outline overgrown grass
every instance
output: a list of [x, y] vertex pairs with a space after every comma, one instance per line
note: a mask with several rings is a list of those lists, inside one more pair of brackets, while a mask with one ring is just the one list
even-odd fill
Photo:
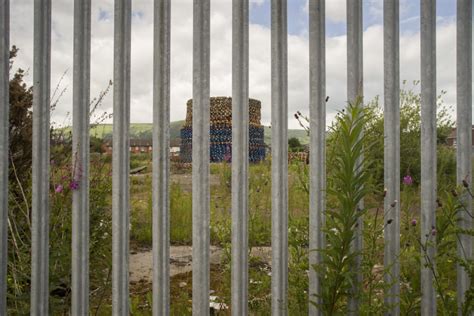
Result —
[[[250, 165], [249, 176], [249, 246], [270, 246], [271, 234], [271, 166], [269, 162]], [[231, 164], [222, 163], [211, 165], [212, 177], [216, 177], [219, 185], [211, 185], [211, 242], [215, 245], [230, 241], [231, 195]], [[152, 215], [151, 174], [131, 176], [131, 221], [132, 225], [131, 238], [137, 245], [149, 247], [152, 243], [151, 221]], [[190, 245], [192, 241], [192, 194], [189, 190], [185, 190], [179, 182], [172, 180], [170, 187], [170, 233], [171, 243], [177, 245]], [[299, 184], [299, 176], [300, 168], [308, 168], [300, 163], [296, 163], [290, 166], [289, 189], [290, 187], [289, 202], [290, 217], [296, 221], [303, 220], [307, 217], [308, 205], [307, 194]], [[190, 176], [190, 171], [184, 175]]]
[[[330, 304], [322, 307], [328, 314], [345, 314], [353, 276], [349, 269], [356, 255], [361, 255], [363, 280], [360, 289], [361, 314], [378, 315], [384, 310], [383, 294], [387, 287], [383, 278], [388, 269], [383, 266], [383, 232], [386, 225], [383, 218], [383, 195], [371, 175], [356, 181], [348, 178], [355, 165], [334, 165], [342, 162], [341, 148], [347, 140], [335, 138], [334, 133], [328, 153], [328, 181], [330, 190], [327, 202], [330, 221], [325, 231], [332, 244], [339, 240], [344, 247], [331, 247], [325, 255], [326, 261], [332, 256], [332, 262], [341, 262], [333, 271], [326, 269], [326, 296], [337, 293], [335, 300], [323, 299]], [[308, 298], [308, 211], [308, 165], [300, 162], [289, 163], [289, 269], [288, 308], [291, 315], [307, 315], [308, 304], [315, 303]], [[419, 221], [419, 189], [416, 182], [411, 185], [402, 185], [401, 208], [401, 285], [400, 308], [403, 315], [418, 315], [420, 308], [420, 275], [422, 250], [418, 241], [420, 237], [419, 225], [412, 224]], [[218, 265], [212, 267], [211, 286], [220, 301], [230, 306], [231, 164], [211, 164], [211, 243], [224, 249], [224, 260]], [[439, 215], [438, 241], [441, 250], [437, 259], [436, 273], [440, 281], [439, 291], [443, 291], [442, 303], [438, 304], [439, 314], [449, 314], [449, 310], [456, 310], [455, 270], [456, 262], [451, 258], [455, 253], [456, 229], [441, 229], [456, 209], [448, 197], [452, 188], [453, 150], [440, 144], [439, 148], [438, 173], [440, 177], [440, 202], [448, 209]], [[250, 165], [249, 171], [249, 247], [270, 246], [271, 236], [271, 161]], [[177, 245], [190, 245], [192, 241], [192, 197], [190, 179], [192, 170], [179, 168], [179, 172], [172, 172], [170, 192], [171, 243]], [[132, 238], [138, 246], [151, 246], [151, 174], [132, 177]], [[256, 315], [269, 315], [271, 302], [270, 292], [271, 280], [270, 264], [258, 256], [250, 255], [249, 280], [249, 311]], [[191, 273], [172, 278], [172, 315], [189, 315], [191, 305]], [[348, 246], [354, 237], [352, 231], [357, 217], [362, 217], [364, 222], [364, 248], [360, 254], [352, 253]], [[149, 315], [151, 304], [143, 290], [131, 295], [136, 315]], [[360, 185], [364, 190], [365, 209], [359, 212], [353, 207], [362, 191], [352, 190], [347, 186]], [[353, 129], [349, 128], [347, 132], [352, 133], [354, 144], [347, 143], [346, 153], [355, 159], [354, 147], [358, 147]], [[136, 159], [137, 163], [146, 164], [146, 159]], [[178, 287], [181, 282], [187, 283], [184, 288]], [[450, 180], [443, 182], [443, 176]], [[219, 314], [227, 315], [228, 310]], [[348, 212], [343, 212], [343, 204]], [[343, 199], [337, 194], [344, 194]]]

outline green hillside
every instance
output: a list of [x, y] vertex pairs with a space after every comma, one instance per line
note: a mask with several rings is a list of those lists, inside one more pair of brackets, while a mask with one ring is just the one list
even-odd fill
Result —
[[[132, 138], [152, 138], [152, 123], [132, 123], [130, 127], [130, 134]], [[100, 124], [92, 127], [91, 132], [91, 136], [99, 138], [110, 138], [112, 135], [112, 124]], [[185, 121], [177, 121], [171, 122], [170, 129], [170, 139], [172, 143], [179, 141], [180, 134], [180, 130]], [[302, 144], [309, 144], [309, 137], [305, 130], [299, 129], [290, 129], [288, 132], [288, 138], [292, 138], [295, 137], [299, 139]], [[265, 143], [269, 145], [271, 142], [271, 128], [265, 125]]]
[[[298, 138], [301, 144], [304, 145], [309, 144], [309, 137], [306, 131], [302, 129], [289, 129], [288, 132], [288, 139], [293, 138]], [[267, 145], [270, 145], [272, 136], [271, 134], [272, 132], [271, 128], [267, 126], [265, 126], [264, 136], [264, 140]]]
[[[132, 138], [152, 138], [152, 123], [131, 123], [130, 128], [130, 134]], [[90, 132], [92, 136], [99, 138], [110, 138], [112, 135], [112, 131], [113, 127], [112, 124], [100, 124], [92, 127]], [[172, 141], [180, 137], [180, 130], [185, 121], [176, 121], [170, 123], [170, 137]]]

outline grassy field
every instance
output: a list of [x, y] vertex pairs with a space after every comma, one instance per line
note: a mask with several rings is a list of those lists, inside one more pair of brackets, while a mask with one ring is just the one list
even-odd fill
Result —
[[[223, 248], [225, 253], [224, 260], [220, 265], [211, 265], [211, 287], [220, 302], [229, 305], [230, 295], [230, 270], [231, 212], [231, 173], [230, 164], [211, 164], [211, 221], [210, 225], [211, 244]], [[299, 164], [290, 166], [289, 222], [293, 229], [290, 233], [290, 245], [291, 255], [290, 266], [297, 272], [290, 275], [290, 302], [292, 311], [305, 312], [307, 307], [307, 300], [299, 288], [306, 285], [305, 270], [307, 266], [307, 251], [301, 249], [306, 248], [307, 236], [308, 195], [299, 182]], [[270, 246], [271, 236], [271, 182], [270, 161], [250, 165], [249, 180], [249, 247]], [[133, 166], [147, 166], [148, 173], [131, 176], [131, 236], [132, 249], [139, 251], [150, 249], [152, 244], [151, 167], [150, 155], [132, 155]], [[172, 170], [170, 192], [170, 237], [172, 245], [192, 245], [192, 195], [191, 170], [174, 166]], [[251, 256], [249, 273], [251, 281], [249, 290], [251, 310], [258, 315], [267, 315], [270, 307], [270, 266], [260, 258]], [[190, 315], [190, 304], [192, 292], [192, 272], [175, 276], [171, 279], [171, 292], [172, 298], [171, 315]], [[131, 286], [133, 315], [151, 315], [151, 285], [145, 282]], [[220, 313], [228, 316], [228, 310]], [[299, 265], [297, 270], [294, 265]]]
[[[270, 165], [267, 161], [259, 164], [250, 165], [249, 184], [250, 242], [254, 246], [270, 245], [271, 224], [271, 188]], [[152, 242], [151, 227], [152, 206], [151, 208], [151, 157], [147, 155], [134, 155], [132, 161], [133, 167], [147, 166], [147, 173], [131, 176], [131, 221], [132, 225], [131, 236], [137, 247], [150, 247]], [[176, 170], [171, 175], [170, 199], [171, 227], [171, 243], [177, 245], [189, 245], [191, 241], [191, 235], [192, 187], [190, 169]], [[230, 222], [231, 192], [231, 170], [229, 164], [211, 164], [211, 240], [212, 244], [219, 245], [230, 242], [230, 231], [222, 229]], [[290, 218], [297, 220], [306, 218], [308, 209], [308, 200], [306, 192], [299, 184], [298, 174], [295, 165], [290, 172], [289, 185], [291, 189], [289, 200]]]
[[[293, 161], [289, 164], [288, 235], [288, 308], [291, 315], [306, 315], [309, 303], [308, 292], [308, 227], [309, 199], [307, 190], [308, 165]], [[219, 247], [224, 253], [223, 261], [211, 266], [211, 289], [219, 302], [230, 306], [231, 200], [231, 169], [229, 164], [211, 164], [210, 236], [212, 245]], [[97, 155], [103, 163], [94, 167], [93, 178], [100, 176], [104, 180], [103, 192], [92, 185], [94, 199], [99, 199], [102, 211], [98, 214], [97, 201], [91, 205], [91, 238], [96, 241], [93, 245], [107, 245], [97, 250], [104, 251], [91, 267], [92, 283], [96, 286], [91, 297], [91, 313], [97, 315], [111, 315], [110, 254], [110, 235], [105, 240], [101, 225], [105, 224], [110, 234], [111, 156]], [[364, 213], [364, 245], [363, 258], [364, 290], [362, 294], [362, 315], [379, 315], [383, 307], [383, 293], [387, 285], [380, 281], [383, 277], [383, 231], [388, 223], [384, 223], [383, 192], [374, 189], [365, 200], [367, 209]], [[419, 276], [421, 255], [419, 246], [420, 226], [412, 223], [419, 220], [419, 189], [416, 185], [402, 186], [400, 226], [402, 252], [400, 256], [402, 284], [407, 284], [402, 288], [401, 307], [404, 315], [418, 315], [421, 294]], [[132, 154], [131, 167], [147, 166], [144, 174], [130, 175], [131, 207], [131, 252], [149, 252], [152, 244], [152, 185], [151, 154]], [[271, 246], [271, 159], [261, 163], [249, 165], [249, 247]], [[439, 308], [443, 311], [452, 309], [456, 305], [455, 266], [453, 256], [456, 250], [456, 240], [452, 228], [444, 229], [452, 220], [454, 200], [451, 196], [452, 187], [447, 187], [439, 190], [440, 202], [445, 207], [439, 209], [436, 236], [441, 241], [437, 261], [437, 275], [440, 280], [444, 303]], [[192, 194], [191, 171], [187, 165], [173, 164], [171, 170], [170, 201], [170, 240], [172, 245], [192, 245]], [[270, 315], [271, 294], [271, 268], [268, 261], [251, 254], [249, 260], [249, 310], [252, 315]], [[61, 262], [70, 263], [70, 241], [64, 242], [64, 236], [55, 236], [56, 231], [69, 234], [70, 214], [66, 205], [70, 204], [70, 190], [62, 193], [52, 193], [55, 219], [67, 228], [52, 230], [51, 240], [53, 259], [62, 251]], [[192, 271], [172, 276], [171, 281], [171, 315], [191, 315]], [[151, 283], [146, 280], [130, 283], [131, 315], [151, 315], [152, 298]], [[71, 301], [67, 298], [53, 298], [55, 311], [64, 310], [60, 315], [66, 314]], [[63, 179], [69, 169], [56, 166], [51, 182]], [[327, 198], [327, 212], [339, 209], [332, 192]], [[334, 238], [338, 236], [331, 228], [325, 231]], [[224, 310], [217, 315], [229, 315], [229, 310]], [[66, 268], [61, 275], [70, 275]], [[63, 280], [55, 280], [55, 284], [62, 284]], [[23, 255], [29, 258], [28, 248]], [[342, 298], [339, 303], [344, 304], [346, 298]], [[342, 270], [338, 270], [334, 275], [339, 275]], [[25, 297], [25, 306], [30, 301]], [[344, 258], [343, 254], [334, 257]], [[59, 274], [57, 268], [54, 275]], [[97, 258], [94, 251], [93, 259]], [[104, 266], [98, 267], [97, 262]]]
[[[152, 128], [152, 123], [132, 123], [130, 126], [130, 134], [132, 138], [151, 138]], [[112, 133], [113, 125], [111, 124], [99, 124], [91, 127], [91, 136], [93, 136], [102, 139], [107, 137], [111, 137]], [[171, 122], [170, 129], [170, 139], [172, 143], [175, 142], [175, 143], [179, 142], [180, 135], [180, 131], [185, 121], [177, 121]], [[301, 129], [288, 129], [288, 138], [298, 138], [302, 144], [309, 144], [309, 137], [306, 131]], [[271, 128], [265, 125], [264, 130], [264, 140], [267, 145], [271, 145]], [[65, 129], [66, 132], [70, 131], [70, 127]]]
[[[288, 307], [292, 315], [306, 315], [309, 302], [307, 294], [308, 282], [308, 224], [309, 200], [307, 190], [307, 165], [300, 163], [290, 163], [289, 168], [289, 187], [288, 270]], [[231, 219], [230, 215], [231, 191], [231, 172], [229, 164], [212, 164], [211, 169], [211, 244], [221, 247], [226, 255], [220, 265], [211, 265], [211, 290], [219, 303], [230, 306], [230, 255]], [[383, 292], [388, 287], [383, 282], [383, 231], [390, 222], [384, 223], [383, 194], [375, 190], [365, 200], [367, 209], [364, 216], [364, 244], [367, 248], [362, 252], [363, 260], [364, 292], [361, 298], [363, 302], [361, 315], [379, 315], [383, 308]], [[420, 256], [419, 240], [420, 227], [414, 223], [419, 222], [419, 187], [405, 184], [402, 188], [400, 226], [402, 251], [400, 255], [401, 267], [401, 283], [407, 285], [402, 288], [401, 307], [402, 315], [419, 315], [421, 290], [419, 286]], [[271, 246], [271, 163], [267, 162], [251, 165], [249, 175], [249, 247]], [[441, 311], [451, 310], [456, 304], [455, 279], [455, 264], [451, 255], [455, 248], [455, 239], [446, 227], [455, 207], [450, 188], [440, 188], [440, 209], [438, 214], [439, 226], [436, 236], [440, 245], [436, 272], [440, 282], [439, 291], [443, 290]], [[176, 245], [190, 245], [192, 240], [192, 203], [190, 170], [174, 166], [171, 177], [170, 198], [171, 244]], [[131, 229], [132, 249], [150, 249], [152, 240], [151, 229], [151, 173], [131, 177], [132, 202]], [[263, 259], [251, 255], [249, 267], [249, 310], [252, 315], [270, 315], [271, 293], [271, 267]], [[192, 283], [192, 272], [171, 277], [171, 315], [191, 315]], [[151, 315], [151, 284], [143, 282], [131, 286], [131, 299], [134, 315]], [[134, 157], [135, 165], [150, 165], [150, 161], [143, 157]], [[337, 205], [332, 195], [328, 195], [328, 210]], [[217, 315], [231, 315], [229, 310], [217, 312]]]
[[[130, 131], [131, 137], [151, 137], [152, 129], [153, 124], [149, 123], [131, 123], [130, 127]], [[113, 125], [111, 124], [99, 124], [92, 127], [90, 132], [91, 136], [94, 136], [102, 139], [106, 137], [110, 137], [112, 135]], [[176, 122], [171, 122], [170, 127], [170, 136], [171, 140], [175, 139], [180, 137], [180, 130], [185, 121], [174, 121]]]

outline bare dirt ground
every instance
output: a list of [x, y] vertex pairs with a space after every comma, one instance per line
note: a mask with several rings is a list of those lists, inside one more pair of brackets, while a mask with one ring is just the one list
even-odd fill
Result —
[[[152, 282], [153, 268], [152, 249], [133, 252], [130, 257], [130, 280], [132, 283], [145, 282]], [[170, 246], [170, 275], [171, 277], [193, 271], [192, 270], [192, 246]], [[271, 247], [256, 247], [251, 250], [251, 255], [260, 259], [270, 265], [271, 263]], [[221, 263], [223, 255], [223, 249], [211, 245], [210, 264], [215, 265]]]

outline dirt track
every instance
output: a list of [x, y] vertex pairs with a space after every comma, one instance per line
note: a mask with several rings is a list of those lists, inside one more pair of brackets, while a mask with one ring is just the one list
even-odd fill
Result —
[[[130, 254], [130, 281], [135, 282], [152, 281], [153, 267], [152, 250], [147, 250]], [[192, 246], [172, 246], [170, 249], [170, 276], [174, 276], [180, 274], [192, 271]], [[251, 255], [257, 257], [270, 264], [271, 260], [271, 247], [256, 247], [252, 249]], [[210, 264], [219, 264], [222, 259], [223, 253], [222, 249], [211, 245]]]

